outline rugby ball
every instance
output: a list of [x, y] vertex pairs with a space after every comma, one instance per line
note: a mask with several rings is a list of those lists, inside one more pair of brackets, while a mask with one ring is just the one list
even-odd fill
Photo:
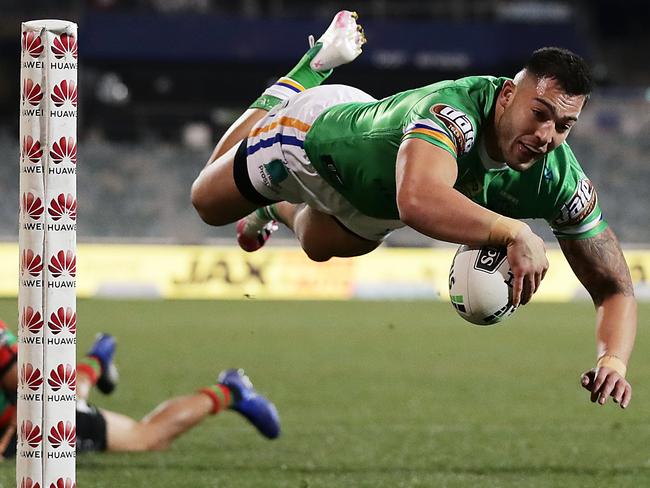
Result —
[[449, 292], [452, 305], [461, 317], [470, 322], [477, 325], [490, 325], [498, 323], [512, 314], [516, 308], [512, 304], [512, 289], [513, 277], [507, 257], [507, 251], [505, 247], [491, 247], [487, 246], [477, 247], [463, 245], [459, 247], [454, 257], [449, 274]]

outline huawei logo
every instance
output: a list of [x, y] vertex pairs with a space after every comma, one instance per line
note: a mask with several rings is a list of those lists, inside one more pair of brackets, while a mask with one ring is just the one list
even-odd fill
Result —
[[[23, 86], [22, 98], [23, 104], [26, 100], [31, 106], [37, 106], [41, 101], [43, 97], [43, 93], [40, 84], [34, 84], [33, 80], [29, 79], [25, 79]], [[76, 89], [75, 91], [75, 105], [76, 103]]]
[[34, 32], [23, 32], [22, 37], [21, 45], [23, 52], [27, 52], [31, 57], [36, 59], [43, 53], [44, 47], [39, 36]]
[[40, 484], [37, 482], [35, 482], [29, 477], [25, 478], [22, 478], [20, 486], [20, 488], [40, 488]]
[[57, 278], [66, 273], [72, 277], [76, 277], [76, 258], [73, 252], [69, 250], [67, 252], [60, 250], [56, 255], [52, 256], [48, 269], [53, 277]]
[[30, 333], [35, 334], [39, 333], [43, 326], [43, 322], [40, 312], [35, 312], [31, 306], [23, 307], [20, 321], [20, 325], [23, 330], [27, 329]]
[[60, 164], [65, 158], [69, 159], [71, 163], [76, 164], [77, 158], [77, 147], [72, 137], [61, 137], [58, 142], [54, 143], [50, 152], [52, 159], [55, 164]]
[[30, 162], [34, 163], [38, 163], [43, 155], [43, 151], [40, 143], [38, 140], [34, 140], [33, 137], [28, 135], [24, 137], [22, 147], [22, 159], [27, 158]]
[[20, 432], [20, 438], [21, 442], [27, 444], [33, 448], [39, 447], [42, 440], [41, 430], [39, 426], [34, 424], [28, 420], [24, 420], [21, 425]]
[[62, 479], [64, 478], [60, 478], [54, 483], [50, 483], [50, 488], [76, 488], [76, 484], [72, 479], [68, 478]]
[[52, 446], [52, 447], [57, 448], [64, 444], [68, 444], [69, 447], [74, 448], [76, 443], [76, 429], [69, 420], [68, 422], [59, 421], [56, 426], [52, 427], [48, 436], [48, 440]]
[[59, 364], [56, 368], [51, 371], [48, 381], [48, 383], [54, 392], [59, 391], [62, 387], [67, 386], [70, 390], [74, 392], [76, 387], [76, 370], [69, 364]]
[[72, 334], [76, 334], [76, 313], [69, 307], [66, 308], [60, 307], [56, 312], [51, 314], [48, 326], [52, 334], [56, 335], [66, 329]]
[[27, 215], [33, 220], [38, 220], [43, 215], [44, 209], [41, 199], [30, 192], [28, 192], [23, 194], [21, 202], [21, 207], [23, 215]]
[[58, 59], [65, 57], [66, 53], [70, 53], [77, 60], [78, 53], [77, 40], [72, 36], [67, 34], [63, 34], [56, 37], [51, 48], [51, 50], [55, 57]]
[[56, 107], [61, 107], [66, 101], [70, 101], [70, 102], [75, 108], [77, 105], [77, 88], [74, 81], [70, 80], [62, 80], [59, 84], [54, 86], [51, 98], [54, 103]]
[[54, 221], [60, 220], [63, 216], [67, 215], [72, 221], [76, 220], [76, 215], [77, 203], [75, 198], [70, 194], [65, 194], [61, 193], [56, 198], [51, 200], [48, 210], [48, 212]]
[[21, 368], [19, 379], [20, 383], [23, 387], [27, 387], [33, 391], [37, 391], [43, 383], [43, 378], [39, 369], [33, 367], [32, 363], [24, 363]]
[[36, 254], [31, 249], [27, 249], [23, 251], [20, 267], [21, 274], [28, 273], [34, 277], [38, 277], [43, 269], [43, 265], [42, 260], [40, 255]]

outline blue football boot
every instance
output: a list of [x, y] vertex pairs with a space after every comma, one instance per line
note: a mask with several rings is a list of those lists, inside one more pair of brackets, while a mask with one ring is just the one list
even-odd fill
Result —
[[266, 398], [258, 394], [255, 390], [249, 378], [244, 373], [243, 369], [228, 369], [220, 373], [217, 382], [227, 387], [233, 396], [232, 403], [230, 408], [238, 412], [246, 418], [250, 423], [254, 425], [261, 434], [270, 439], [274, 439], [278, 437], [280, 433], [280, 422], [278, 413], [274, 405]]
[[96, 386], [102, 393], [107, 394], [112, 393], [117, 385], [119, 377], [118, 371], [113, 361], [116, 347], [116, 340], [112, 335], [100, 333], [95, 336], [95, 341], [86, 356], [97, 358], [101, 366], [101, 373], [97, 381]]

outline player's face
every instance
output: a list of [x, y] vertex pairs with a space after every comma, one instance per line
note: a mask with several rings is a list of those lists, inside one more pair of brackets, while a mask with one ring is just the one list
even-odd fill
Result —
[[571, 129], [576, 122], [586, 99], [585, 95], [568, 95], [554, 78], [539, 78], [526, 74], [517, 85], [508, 81], [499, 95], [499, 103], [503, 112], [497, 121], [496, 130], [499, 147], [508, 165], [518, 171], [526, 171], [538, 160], [564, 142]]

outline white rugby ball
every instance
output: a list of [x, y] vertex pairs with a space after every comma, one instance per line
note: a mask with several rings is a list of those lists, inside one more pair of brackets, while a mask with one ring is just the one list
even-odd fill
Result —
[[512, 304], [512, 291], [513, 277], [507, 257], [506, 247], [499, 248], [486, 246], [474, 247], [464, 245], [459, 247], [453, 260], [449, 276], [449, 291], [452, 304], [460, 316], [471, 323], [478, 325], [490, 325], [498, 323], [512, 314], [516, 308]]

